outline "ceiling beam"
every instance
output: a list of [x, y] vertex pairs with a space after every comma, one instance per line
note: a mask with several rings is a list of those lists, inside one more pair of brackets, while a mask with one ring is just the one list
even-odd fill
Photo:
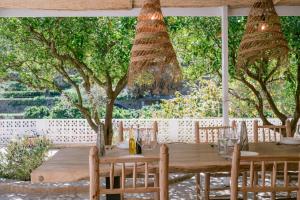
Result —
[[0, 0], [0, 8], [17, 9], [29, 9], [52, 10], [110, 10], [125, 9], [129, 9], [133, 8], [133, 4], [132, 0]]
[[[58, 10], [42, 10], [20, 9], [0, 9], [0, 17], [98, 17], [102, 16], [115, 17], [124, 17], [137, 16], [141, 10], [139, 8], [135, 8], [130, 10], [96, 10], [80, 11]], [[162, 8], [164, 16], [190, 16], [194, 17], [201, 16], [221, 16], [221, 7], [208, 7], [204, 8]], [[300, 16], [300, 6], [275, 6], [276, 10], [279, 16]], [[228, 8], [228, 16], [246, 16], [249, 14], [250, 8]]]
[[[143, 4], [143, 0], [0, 0], [0, 8], [21, 9], [29, 9], [52, 10], [112, 10], [123, 9], [140, 8]], [[161, 0], [161, 7], [183, 8], [187, 8], [194, 7], [192, 8], [211, 7], [216, 7], [227, 6], [230, 8], [235, 8], [248, 7], [252, 5], [254, 0]], [[277, 5], [286, 6], [300, 6], [300, 0], [273, 0]]]

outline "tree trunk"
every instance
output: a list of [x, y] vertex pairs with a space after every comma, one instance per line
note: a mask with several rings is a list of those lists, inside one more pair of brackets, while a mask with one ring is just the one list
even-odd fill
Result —
[[106, 145], [110, 145], [112, 144], [113, 130], [113, 126], [112, 121], [113, 115], [114, 101], [116, 100], [112, 99], [108, 101], [106, 105], [106, 111], [105, 118], [104, 131], [105, 143]]

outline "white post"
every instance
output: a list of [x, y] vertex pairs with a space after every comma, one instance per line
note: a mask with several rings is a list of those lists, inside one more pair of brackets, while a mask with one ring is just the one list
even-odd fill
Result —
[[228, 113], [229, 109], [229, 104], [228, 85], [228, 38], [228, 6], [224, 6], [221, 8], [222, 12], [222, 100], [223, 120], [223, 125], [228, 126], [229, 124], [229, 117]]

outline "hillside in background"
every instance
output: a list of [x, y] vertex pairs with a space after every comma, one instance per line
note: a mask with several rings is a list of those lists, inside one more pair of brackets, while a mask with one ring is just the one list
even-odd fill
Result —
[[36, 106], [44, 106], [50, 108], [57, 102], [60, 96], [59, 92], [49, 91], [35, 91], [28, 88], [19, 83], [10, 81], [5, 83], [0, 84], [0, 119], [9, 118], [24, 118], [24, 114], [25, 110], [31, 107]]

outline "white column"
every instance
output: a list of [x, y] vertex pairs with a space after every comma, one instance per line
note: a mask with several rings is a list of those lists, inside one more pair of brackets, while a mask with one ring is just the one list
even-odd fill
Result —
[[229, 108], [229, 104], [228, 85], [228, 38], [228, 6], [223, 6], [222, 8], [221, 6], [222, 16], [222, 63], [222, 101], [223, 121], [223, 125], [229, 126], [229, 118], [228, 114]]

